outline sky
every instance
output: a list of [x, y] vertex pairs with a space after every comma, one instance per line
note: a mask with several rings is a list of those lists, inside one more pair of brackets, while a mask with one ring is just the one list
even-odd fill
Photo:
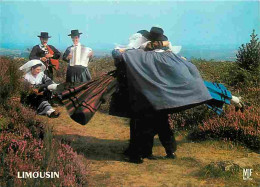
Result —
[[151, 26], [158, 26], [164, 29], [165, 34], [174, 45], [191, 46], [210, 46], [214, 47], [233, 46], [239, 46], [243, 43], [249, 42], [251, 34], [254, 28], [259, 35], [260, 27], [260, 1], [240, 1], [236, 0], [228, 1], [221, 0], [217, 1], [210, 0], [206, 1], [196, 0], [176, 1], [119, 1], [67, 1], [63, 0], [27, 1], [18, 0], [14, 1], [2, 0], [0, 4], [0, 48], [26, 48], [39, 44], [39, 38], [37, 37], [41, 31], [47, 31], [52, 38], [49, 39], [49, 43], [62, 50], [71, 45], [72, 43], [71, 39], [68, 35], [72, 29], [77, 29], [84, 34], [81, 35], [81, 43], [94, 49], [104, 49], [113, 48], [115, 44], [127, 44], [130, 35], [142, 29], [150, 30]]

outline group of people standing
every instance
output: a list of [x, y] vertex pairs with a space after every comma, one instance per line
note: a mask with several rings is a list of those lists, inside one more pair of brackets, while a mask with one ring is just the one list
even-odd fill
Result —
[[[29, 83], [32, 88], [32, 92], [27, 98], [28, 104], [35, 108], [38, 114], [45, 115], [53, 118], [58, 117], [60, 113], [54, 110], [50, 103], [51, 101], [52, 95], [51, 91], [55, 90], [57, 88], [57, 84], [53, 81], [54, 75], [54, 71], [57, 71], [59, 68], [59, 60], [62, 54], [53, 46], [48, 44], [48, 39], [52, 37], [47, 32], [43, 32], [38, 36], [40, 39], [40, 44], [33, 47], [29, 56], [30, 60], [19, 69], [25, 71], [25, 75], [24, 78], [27, 83]], [[73, 42], [73, 45], [67, 48], [64, 54], [62, 59], [68, 63], [66, 77], [66, 82], [70, 83], [81, 82], [87, 82], [92, 79], [88, 68], [88, 64], [93, 55], [92, 49], [85, 46], [80, 43], [80, 37], [81, 33], [77, 30], [71, 30], [71, 33], [67, 36], [70, 36]]]
[[[87, 67], [89, 62], [93, 55], [93, 52], [91, 48], [85, 46], [80, 43], [80, 37], [81, 33], [77, 30], [71, 30], [71, 33], [67, 36], [71, 36], [72, 41], [73, 45], [68, 47], [64, 53], [62, 59], [68, 63], [66, 78], [66, 82], [86, 82], [90, 80], [91, 76]], [[51, 38], [47, 32], [41, 32], [41, 35], [37, 36], [40, 38], [40, 44], [34, 46], [29, 56], [30, 61], [35, 59], [39, 60], [44, 63], [46, 67], [45, 74], [53, 80], [53, 73], [54, 69], [59, 70], [59, 60], [61, 53], [53, 46], [48, 44], [48, 39]]]

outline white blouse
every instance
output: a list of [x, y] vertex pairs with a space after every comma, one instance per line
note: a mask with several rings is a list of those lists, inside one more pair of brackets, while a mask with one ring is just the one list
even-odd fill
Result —
[[26, 80], [30, 83], [34, 85], [37, 85], [42, 84], [42, 80], [44, 76], [44, 74], [45, 73], [41, 72], [40, 73], [36, 75], [36, 77], [31, 74], [31, 72], [27, 72], [29, 73], [26, 73], [24, 77], [25, 79]]

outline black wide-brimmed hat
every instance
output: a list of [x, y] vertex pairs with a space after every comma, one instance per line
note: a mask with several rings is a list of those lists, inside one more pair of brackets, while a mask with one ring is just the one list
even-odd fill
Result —
[[78, 36], [83, 33], [79, 33], [79, 31], [77, 30], [71, 30], [71, 34], [67, 35], [70, 36]]
[[50, 38], [52, 37], [48, 35], [48, 32], [41, 32], [41, 35], [37, 37], [44, 38]]
[[143, 36], [147, 39], [153, 41], [167, 41], [168, 39], [164, 34], [163, 36], [164, 32], [163, 29], [158, 27], [152, 27], [149, 33], [147, 30], [141, 30], [136, 33], [139, 33], [143, 35], [141, 36]]

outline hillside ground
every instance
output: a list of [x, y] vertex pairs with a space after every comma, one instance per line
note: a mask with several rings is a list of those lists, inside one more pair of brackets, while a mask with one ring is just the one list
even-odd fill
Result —
[[[72, 146], [74, 150], [83, 155], [88, 162], [89, 174], [88, 178], [89, 186], [109, 186], [113, 187], [118, 186], [256, 186], [260, 185], [260, 158], [259, 154], [253, 152], [248, 149], [230, 142], [220, 141], [212, 141], [194, 142], [187, 140], [187, 132], [183, 131], [175, 133], [178, 145], [177, 158], [173, 160], [163, 159], [165, 152], [156, 135], [155, 139], [155, 143], [153, 151], [154, 155], [158, 156], [159, 160], [151, 160], [145, 159], [143, 164], [135, 164], [127, 162], [122, 153], [128, 144], [129, 136], [129, 119], [116, 117], [98, 111], [87, 125], [83, 126], [74, 122], [67, 113], [65, 108], [59, 106], [59, 110], [62, 112], [60, 117], [56, 119], [51, 119], [44, 117], [40, 117], [53, 127], [55, 137], [67, 143]], [[212, 163], [218, 163], [221, 162], [230, 162], [239, 166], [239, 171], [235, 172], [227, 171], [223, 171], [216, 167], [208, 167]], [[243, 173], [242, 168], [252, 168], [253, 172], [251, 176], [252, 180], [243, 180]]]

